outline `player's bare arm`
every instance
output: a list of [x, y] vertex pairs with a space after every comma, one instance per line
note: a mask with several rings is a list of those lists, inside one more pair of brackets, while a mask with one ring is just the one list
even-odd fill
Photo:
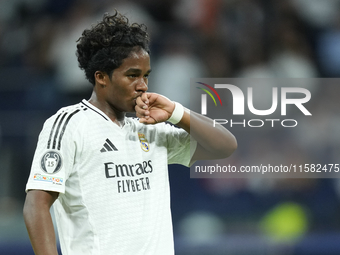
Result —
[[52, 221], [50, 213], [50, 208], [51, 206], [57, 198], [59, 193], [55, 192], [38, 190], [30, 190], [27, 194], [23, 212], [25, 222], [33, 249], [36, 255], [58, 255], [56, 243], [56, 239]]
[[[182, 119], [175, 125], [187, 131], [197, 142], [197, 147], [192, 159], [193, 161], [197, 160], [212, 159], [225, 158], [231, 155], [237, 149], [237, 141], [233, 134], [220, 125], [213, 126], [213, 121], [209, 118], [189, 110], [185, 109]], [[143, 93], [141, 97], [137, 98], [135, 108], [137, 117], [139, 117], [141, 122], [147, 124], [153, 124], [166, 121], [170, 118], [175, 108], [175, 103], [161, 95], [153, 93]]]

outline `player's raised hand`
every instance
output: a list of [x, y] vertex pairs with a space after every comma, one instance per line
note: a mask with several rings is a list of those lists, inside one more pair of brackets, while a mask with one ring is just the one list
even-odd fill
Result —
[[141, 119], [138, 121], [145, 124], [154, 124], [164, 122], [170, 118], [175, 107], [174, 102], [163, 96], [155, 93], [151, 93], [145, 92], [141, 96], [137, 98], [135, 108], [137, 117]]

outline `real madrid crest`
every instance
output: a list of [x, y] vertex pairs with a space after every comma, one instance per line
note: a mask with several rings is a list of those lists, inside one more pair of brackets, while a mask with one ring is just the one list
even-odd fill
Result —
[[149, 145], [149, 144], [143, 133], [138, 133], [138, 135], [140, 142], [141, 147], [143, 151], [148, 152], [150, 148]]
[[58, 152], [54, 151], [49, 151], [45, 153], [41, 159], [41, 167], [43, 171], [49, 174], [53, 174], [58, 172], [61, 168], [62, 164], [62, 160], [61, 156]]

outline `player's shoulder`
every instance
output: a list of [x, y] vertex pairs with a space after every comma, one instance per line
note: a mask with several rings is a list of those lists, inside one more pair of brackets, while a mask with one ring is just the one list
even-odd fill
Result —
[[47, 124], [60, 123], [66, 123], [75, 122], [79, 123], [85, 119], [85, 115], [84, 113], [86, 108], [82, 103], [78, 103], [76, 104], [64, 107], [60, 109], [54, 114], [49, 118], [47, 119], [45, 123]]
[[47, 148], [58, 149], [62, 146], [62, 144], [65, 140], [69, 140], [76, 139], [78, 133], [79, 134], [83, 132], [78, 132], [79, 130], [83, 130], [83, 127], [86, 127], [86, 123], [84, 123], [85, 118], [84, 115], [85, 107], [79, 103], [77, 104], [64, 107], [59, 110], [53, 115], [46, 120], [40, 133], [39, 138], [39, 144], [47, 144]]

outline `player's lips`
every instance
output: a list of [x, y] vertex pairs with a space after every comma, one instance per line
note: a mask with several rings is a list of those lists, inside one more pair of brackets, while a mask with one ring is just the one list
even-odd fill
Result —
[[134, 103], [136, 104], [136, 101], [138, 97], [141, 97], [142, 93], [137, 96], [133, 98]]

